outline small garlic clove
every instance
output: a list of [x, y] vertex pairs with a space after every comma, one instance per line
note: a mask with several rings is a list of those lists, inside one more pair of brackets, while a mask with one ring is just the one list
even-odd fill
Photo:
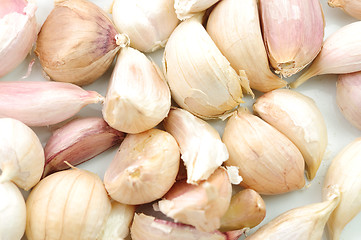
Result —
[[87, 91], [75, 85], [67, 83], [47, 82], [0, 82], [0, 117], [9, 117], [17, 119], [30, 126], [47, 126], [61, 122], [75, 115], [80, 109], [89, 104], [103, 101], [103, 97], [95, 91]]
[[161, 122], [168, 114], [171, 104], [171, 98], [170, 91], [159, 68], [153, 63], [142, 53], [130, 47], [123, 48], [118, 58], [117, 62], [110, 81], [103, 108], [103, 116], [106, 122], [112, 127], [120, 131], [128, 133], [139, 133], [151, 129]]
[[47, 176], [47, 175], [57, 171], [69, 168], [69, 165], [65, 161], [74, 166], [86, 161], [103, 152], [113, 146], [120, 143], [124, 138], [125, 134], [112, 128], [101, 118], [86, 118], [82, 119], [77, 119], [72, 121], [55, 131], [48, 141], [44, 149], [45, 155], [45, 166], [43, 176]]
[[176, 140], [180, 148], [182, 161], [183, 160], [187, 170], [187, 183], [196, 184], [202, 180], [206, 180], [222, 163], [228, 159], [228, 152], [217, 131], [210, 125], [206, 122], [196, 117], [185, 110], [174, 108], [169, 113], [168, 117], [165, 119], [163, 124], [167, 132], [169, 132]]
[[174, 3], [174, 8], [177, 15], [178, 19], [183, 20], [190, 18], [196, 14], [205, 10], [209, 8], [221, 0], [175, 0]]
[[334, 8], [336, 7], [340, 8], [345, 12], [351, 16], [360, 20], [361, 20], [361, 2], [357, 0], [328, 0], [328, 4], [329, 6]]
[[257, 0], [223, 0], [212, 10], [207, 23], [207, 31], [220, 50], [230, 62], [232, 67], [237, 71], [243, 69], [246, 73], [250, 83], [251, 88], [264, 92], [279, 88], [286, 86], [287, 82], [274, 75], [269, 68], [268, 60], [266, 50], [264, 46], [258, 14]]
[[152, 129], [145, 132], [137, 134], [128, 134], [120, 146], [116, 155], [107, 170], [104, 177], [104, 184], [110, 196], [115, 200], [124, 204], [137, 205], [151, 202], [162, 197], [171, 187], [174, 183], [178, 172], [180, 159], [179, 148], [174, 138], [168, 133], [164, 131], [156, 129]]
[[315, 177], [318, 169], [323, 158], [327, 145], [328, 141], [326, 124], [320, 111], [314, 101], [310, 98], [300, 93], [286, 89], [278, 89], [259, 97], [253, 106], [254, 112], [264, 120], [286, 136], [294, 143], [303, 155], [306, 165], [306, 176], [311, 180]]
[[245, 109], [238, 109], [227, 122], [222, 139], [227, 147], [229, 154], [229, 160], [225, 161], [225, 165], [239, 167], [239, 173], [243, 178], [242, 186], [253, 189], [261, 194], [279, 194], [299, 189], [303, 187], [305, 183], [304, 174], [304, 160], [299, 150], [288, 138], [273, 127], [259, 118], [251, 114]]

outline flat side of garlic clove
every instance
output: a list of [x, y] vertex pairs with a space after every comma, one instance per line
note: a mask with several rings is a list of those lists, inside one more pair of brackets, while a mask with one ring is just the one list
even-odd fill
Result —
[[223, 0], [212, 10], [207, 23], [207, 31], [220, 50], [230, 62], [232, 66], [236, 71], [245, 70], [250, 83], [251, 88], [264, 92], [279, 88], [286, 86], [287, 82], [274, 75], [269, 68], [268, 60], [266, 50], [263, 42], [260, 24], [258, 15], [257, 0]]
[[172, 108], [163, 124], [165, 128], [176, 140], [180, 148], [182, 161], [183, 160], [187, 170], [187, 183], [196, 184], [202, 180], [206, 180], [222, 163], [228, 159], [228, 152], [218, 133], [212, 126], [183, 109], [178, 109]]
[[300, 93], [286, 89], [278, 89], [259, 97], [253, 106], [254, 112], [264, 120], [286, 136], [295, 144], [302, 154], [306, 163], [306, 167], [307, 177], [311, 180], [315, 177], [318, 169], [323, 158], [327, 145], [328, 141], [326, 124], [320, 111], [314, 101], [310, 98]]
[[348, 0], [328, 0], [328, 5], [331, 7], [338, 7], [351, 16], [360, 20], [361, 20], [361, 5], [360, 1]]
[[177, 15], [178, 19], [183, 20], [190, 18], [196, 14], [205, 10], [209, 8], [213, 5], [219, 1], [220, 0], [175, 0], [174, 3], [174, 8]]

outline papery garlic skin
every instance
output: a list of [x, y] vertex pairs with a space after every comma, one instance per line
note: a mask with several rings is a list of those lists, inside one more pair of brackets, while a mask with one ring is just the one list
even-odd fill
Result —
[[112, 12], [114, 23], [119, 32], [127, 34], [130, 39], [130, 46], [144, 52], [153, 52], [165, 46], [167, 40], [179, 22], [175, 13], [173, 6], [173, 0], [115, 0], [113, 5]]
[[322, 48], [324, 32], [324, 22], [322, 9], [319, 0], [295, 0], [291, 1], [277, 0], [260, 0], [260, 8], [263, 30], [263, 37], [272, 67], [279, 73], [285, 77], [289, 77], [303, 69], [307, 65], [315, 58]]
[[175, 0], [174, 3], [174, 8], [177, 15], [178, 19], [183, 20], [185, 20], [193, 16], [198, 13], [203, 11], [209, 8], [213, 5], [217, 3], [219, 0]]
[[351, 16], [360, 20], [361, 20], [361, 2], [358, 0], [328, 0], [328, 5], [331, 7], [336, 7], [340, 8], [345, 12]]
[[222, 53], [230, 62], [232, 67], [237, 71], [242, 70], [246, 72], [251, 88], [264, 92], [279, 88], [286, 86], [287, 82], [274, 75], [269, 68], [267, 53], [263, 42], [260, 24], [258, 15], [257, 0], [223, 0], [212, 10], [207, 23], [207, 31]]
[[102, 112], [105, 120], [110, 126], [120, 131], [133, 134], [142, 132], [151, 129], [161, 122], [168, 114], [171, 104], [171, 96], [170, 91], [159, 68], [142, 53], [132, 48], [127, 47], [123, 49], [118, 57], [108, 88]]
[[229, 156], [227, 149], [223, 142], [222, 142], [218, 132], [210, 125], [206, 122], [196, 117], [185, 110], [173, 108], [169, 113], [168, 117], [165, 119], [163, 124], [167, 132], [169, 132], [177, 141], [180, 148], [182, 161], [183, 160], [187, 170], [187, 183], [196, 184], [202, 180], [206, 180], [217, 168], [221, 166], [223, 162], [227, 160]]

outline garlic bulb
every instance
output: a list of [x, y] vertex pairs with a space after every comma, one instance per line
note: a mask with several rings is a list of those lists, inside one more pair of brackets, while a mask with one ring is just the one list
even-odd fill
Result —
[[196, 115], [203, 118], [217, 118], [226, 115], [242, 101], [242, 87], [248, 88], [248, 80], [244, 75], [240, 78], [230, 65], [227, 59], [223, 56], [205, 30], [201, 23], [202, 14], [199, 14], [181, 23], [174, 31], [166, 44], [163, 61], [164, 65], [164, 71], [174, 99], [178, 105]]
[[0, 239], [7, 240], [20, 240], [24, 234], [25, 230], [26, 220], [26, 208], [24, 199], [21, 193], [17, 187], [11, 182], [7, 182], [3, 183], [0, 183], [0, 235]]
[[164, 131], [156, 129], [152, 129], [145, 132], [134, 135], [130, 134], [126, 136], [113, 160], [107, 170], [104, 177], [104, 184], [110, 196], [115, 200], [121, 203], [133, 205], [148, 203], [162, 197], [171, 187], [174, 183], [178, 172], [180, 157], [179, 149], [176, 141], [170, 134]]
[[177, 17], [181, 20], [185, 20], [193, 16], [198, 13], [203, 11], [209, 8], [213, 5], [217, 3], [219, 0], [175, 0], [174, 3], [175, 13], [176, 11]]
[[356, 72], [361, 70], [361, 49], [359, 49], [359, 44], [361, 40], [361, 20], [347, 25], [339, 29], [326, 39], [320, 52], [311, 65], [297, 80], [290, 84], [291, 88], [296, 88], [313, 76], [325, 74], [340, 74]]
[[44, 168], [44, 152], [40, 141], [35, 133], [28, 126], [17, 120], [9, 118], [0, 118], [0, 173], [0, 183], [6, 182], [11, 180], [21, 188], [27, 191], [39, 182]]
[[286, 136], [295, 144], [302, 154], [305, 160], [307, 177], [311, 180], [315, 177], [318, 169], [323, 158], [327, 145], [328, 141], [326, 124], [320, 111], [314, 101], [310, 98], [300, 93], [286, 89], [279, 89], [268, 93], [258, 98], [253, 107], [254, 111], [264, 120]]
[[119, 35], [116, 30], [112, 22], [104, 11], [94, 4], [85, 0], [59, 0], [55, 2], [55, 7], [46, 20], [42, 27], [37, 40], [37, 46], [35, 52], [38, 56], [44, 70], [53, 80], [57, 81], [74, 83], [78, 85], [83, 85], [90, 84], [103, 74], [108, 69], [121, 46], [124, 46], [129, 43], [129, 39], [124, 35]]
[[361, 20], [361, 2], [358, 0], [328, 0], [328, 5], [331, 7], [336, 7], [340, 8], [345, 12], [351, 16], [360, 20]]
[[226, 58], [230, 61], [231, 65], [236, 71], [245, 70], [250, 83], [251, 88], [264, 92], [279, 88], [286, 86], [287, 82], [274, 75], [269, 68], [268, 60], [266, 50], [263, 42], [258, 13], [257, 0], [223, 0], [212, 10], [207, 23], [207, 31]]
[[324, 32], [324, 22], [322, 9], [319, 0], [295, 0], [291, 1], [277, 0], [260, 0], [260, 7], [263, 30], [263, 36], [272, 67], [279, 73], [285, 77], [289, 77], [303, 69], [306, 66], [315, 58], [322, 48]]
[[196, 117], [185, 110], [173, 108], [170, 112], [168, 116], [164, 121], [164, 127], [177, 141], [180, 148], [182, 161], [183, 160], [187, 170], [187, 183], [196, 184], [201, 180], [206, 180], [222, 163], [228, 159], [228, 152], [217, 131], [210, 125], [206, 122]]
[[242, 186], [253, 189], [261, 194], [279, 194], [292, 191], [303, 187], [305, 183], [304, 174], [304, 160], [300, 152], [294, 144], [285, 136], [273, 127], [244, 109], [238, 109], [228, 121], [225, 128], [222, 140], [226, 144], [229, 154], [229, 159], [224, 164], [239, 167], [239, 173], [243, 178]]
[[173, 0], [115, 0], [112, 10], [113, 19], [115, 25], [119, 31], [128, 35], [130, 39], [130, 46], [144, 52], [152, 52], [160, 48], [164, 47], [167, 40], [179, 22], [175, 13], [173, 6]]
[[0, 77], [4, 76], [20, 64], [25, 58], [30, 51], [37, 37], [37, 24], [35, 14], [37, 8], [33, 0], [2, 0], [0, 10]]
[[103, 108], [103, 116], [106, 122], [112, 127], [120, 131], [128, 133], [139, 133], [151, 129], [161, 122], [167, 115], [169, 111], [171, 103], [171, 98], [170, 91], [159, 68], [142, 53], [134, 49], [128, 47], [123, 49], [118, 57], [117, 62], [110, 81]]

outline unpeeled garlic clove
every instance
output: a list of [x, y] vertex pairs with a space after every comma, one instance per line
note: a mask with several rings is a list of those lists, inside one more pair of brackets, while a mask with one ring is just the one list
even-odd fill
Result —
[[323, 158], [327, 145], [328, 140], [326, 124], [320, 111], [314, 101], [310, 98], [300, 93], [286, 89], [278, 89], [259, 97], [253, 106], [255, 113], [272, 126], [282, 133], [294, 143], [303, 155], [306, 165], [306, 176], [311, 180], [315, 177], [318, 169]]
[[132, 48], [126, 47], [120, 53], [109, 84], [102, 112], [105, 120], [110, 126], [120, 131], [128, 133], [139, 133], [151, 129], [161, 122], [168, 114], [171, 104], [171, 98], [170, 91], [159, 68], [142, 53]]
[[177, 15], [178, 19], [183, 20], [190, 18], [196, 14], [200, 12], [202, 12], [218, 2], [220, 0], [175, 0], [174, 3], [174, 8]]
[[264, 92], [279, 88], [286, 86], [287, 82], [274, 75], [269, 68], [268, 60], [266, 50], [263, 42], [258, 13], [257, 0], [223, 0], [212, 10], [207, 23], [207, 31], [220, 50], [230, 62], [232, 66], [236, 71], [245, 70], [250, 83], [251, 88]]
[[305, 183], [304, 174], [304, 160], [300, 152], [297, 148], [288, 138], [273, 127], [261, 119], [251, 114], [245, 109], [238, 109], [231, 117], [226, 124], [222, 140], [227, 147], [229, 154], [229, 159], [224, 164], [226, 165], [239, 167], [239, 173], [243, 178], [242, 186], [253, 189], [261, 194], [279, 194], [292, 191], [303, 187]]
[[357, 0], [328, 0], [328, 4], [329, 6], [334, 8], [336, 7], [340, 8], [345, 12], [351, 16], [360, 20], [361, 20], [361, 2]]
[[0, 82], [0, 117], [9, 117], [17, 119], [30, 126], [47, 126], [61, 122], [75, 115], [80, 109], [89, 104], [103, 101], [103, 97], [95, 91], [87, 91], [75, 85], [67, 83], [47, 82]]

